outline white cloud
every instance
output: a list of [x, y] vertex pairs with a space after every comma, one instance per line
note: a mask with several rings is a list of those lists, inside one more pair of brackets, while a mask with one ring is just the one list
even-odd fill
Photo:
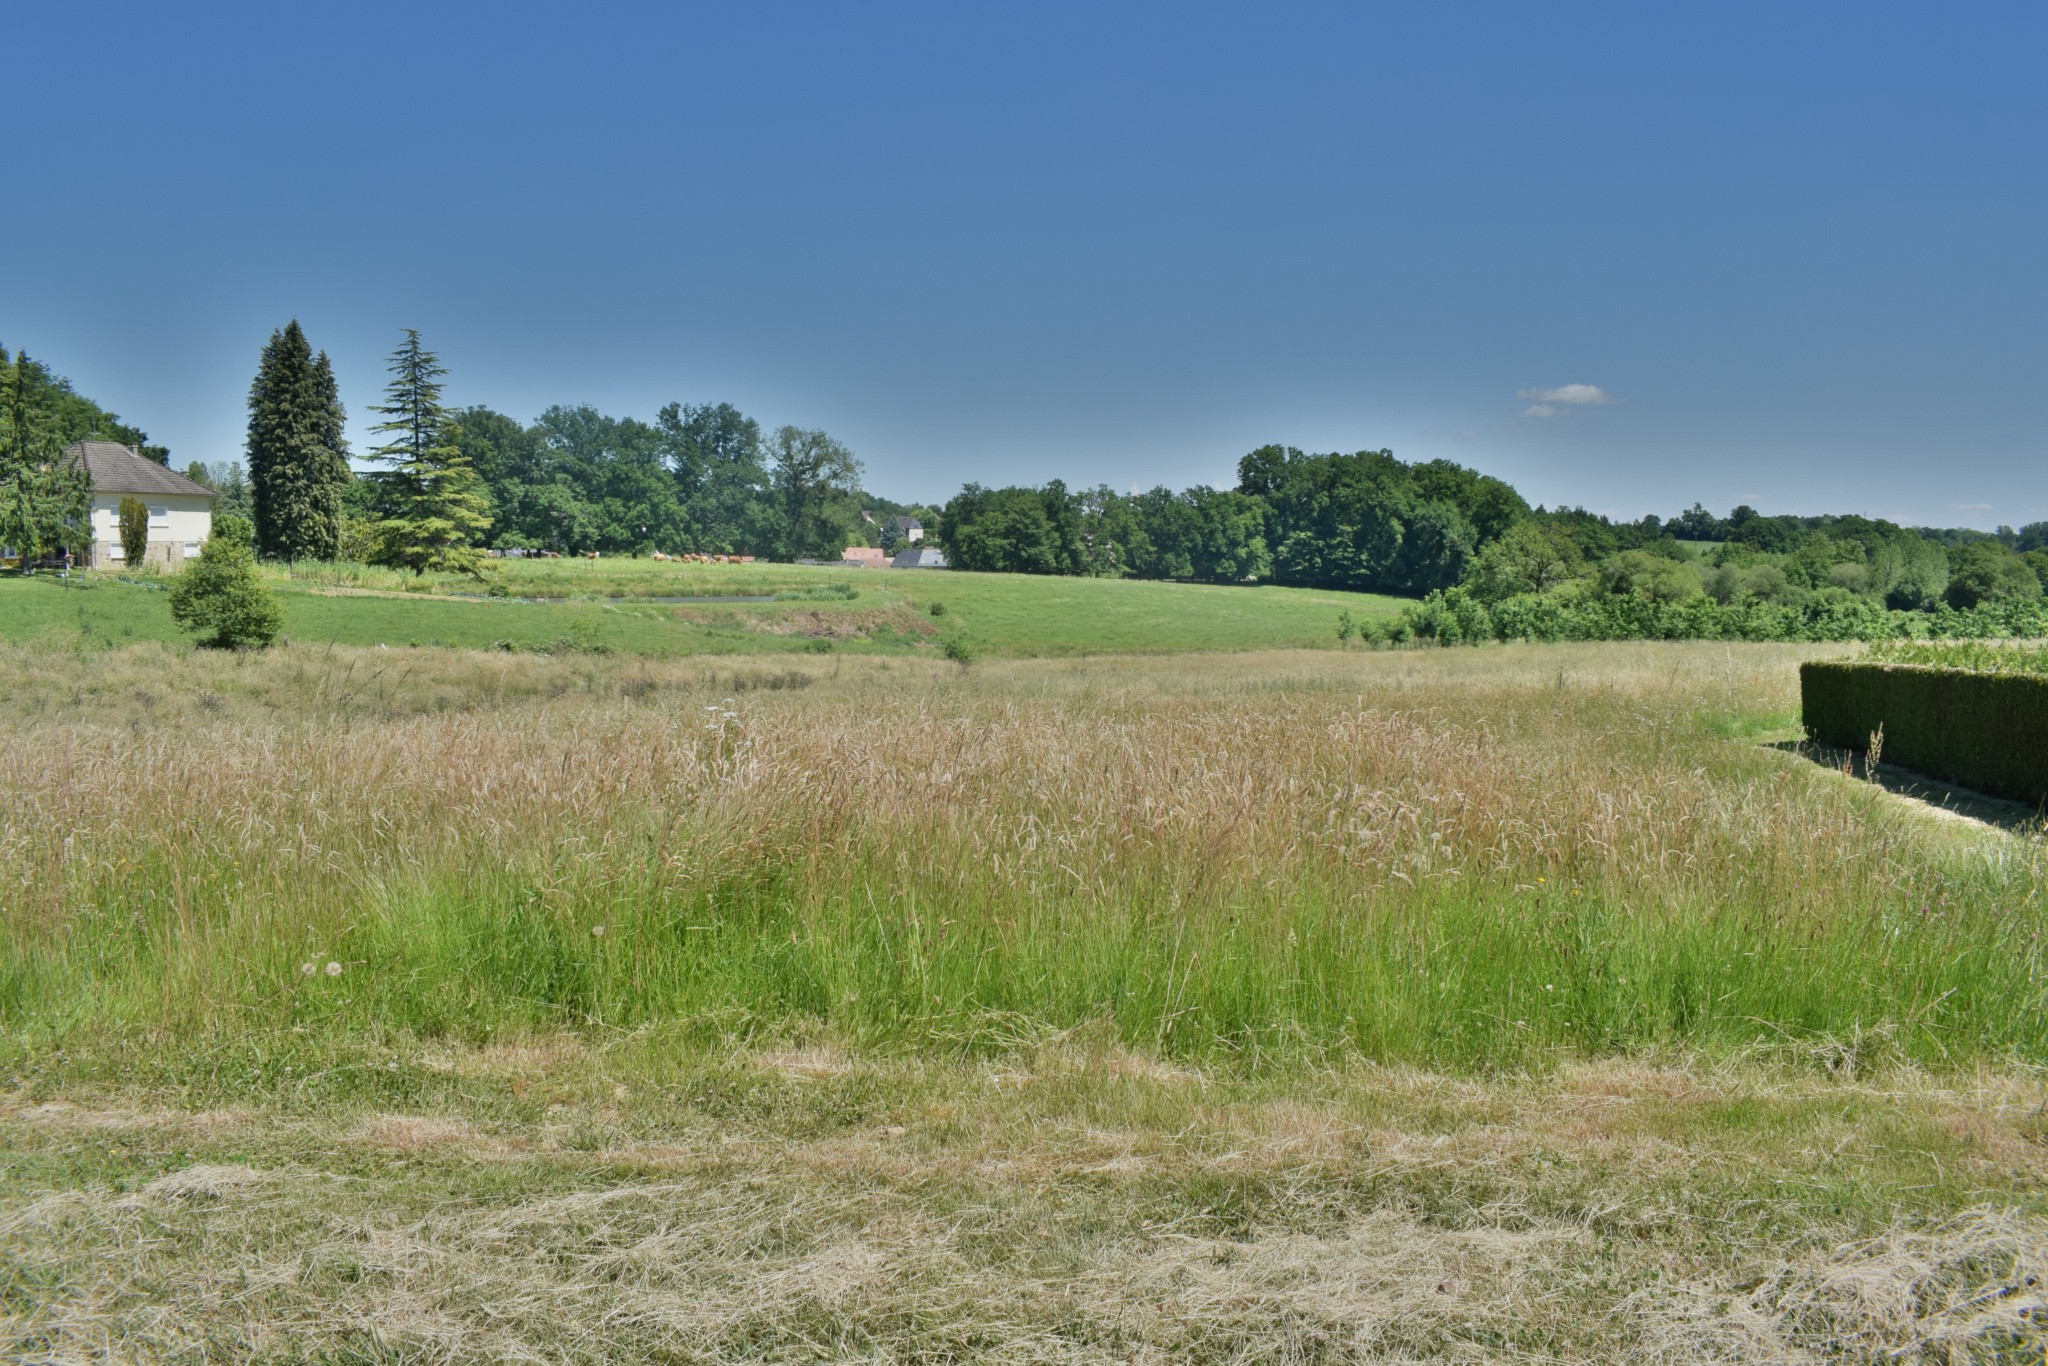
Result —
[[[1608, 405], [1615, 402], [1612, 396], [1598, 386], [1584, 383], [1571, 383], [1559, 386], [1521, 389], [1517, 393], [1517, 398], [1533, 401], [1536, 406], [1524, 411], [1530, 416], [1556, 416], [1563, 415], [1556, 405]], [[1554, 410], [1539, 412], [1538, 408], [1549, 408]]]
[[1524, 415], [1539, 418], [1562, 417], [1569, 416], [1569, 409], [1545, 403], [1539, 403], [1524, 409]]

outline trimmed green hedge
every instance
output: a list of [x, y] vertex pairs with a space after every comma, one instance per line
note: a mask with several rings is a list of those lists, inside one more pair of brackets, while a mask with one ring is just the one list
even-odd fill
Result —
[[1859, 751], [1866, 750], [1872, 732], [1883, 728], [1883, 759], [1949, 781], [2000, 796], [2035, 804], [2048, 801], [2048, 678], [1903, 664], [1826, 661], [1805, 663], [1801, 669], [1803, 720], [1810, 737], [1822, 743]]

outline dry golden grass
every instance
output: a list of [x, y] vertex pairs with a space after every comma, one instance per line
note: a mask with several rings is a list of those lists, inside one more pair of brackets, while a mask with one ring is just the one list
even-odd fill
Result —
[[[1012, 1060], [1040, 1080], [1020, 1089], [994, 1064], [949, 1066], [836, 1056], [826, 1077], [746, 1058], [769, 1087], [737, 1110], [697, 1063], [621, 1099], [509, 1108], [503, 1084], [433, 1115], [380, 1112], [255, 1117], [231, 1132], [138, 1113], [118, 1144], [86, 1149], [69, 1118], [46, 1105], [0, 1106], [0, 1145], [18, 1178], [0, 1198], [0, 1345], [36, 1360], [706, 1361], [802, 1359], [1048, 1361], [1992, 1362], [2040, 1351], [2048, 1257], [2037, 1091], [2013, 1080], [1956, 1090], [1916, 1077], [1885, 1089], [1745, 1066], [1684, 1072], [1597, 1063], [1550, 1077], [1480, 1081], [1368, 1066], [1256, 1085], [1195, 1072], [1137, 1077], [1116, 1057], [1058, 1047]], [[577, 1090], [628, 1060], [564, 1039], [521, 1075], [535, 1090]]]

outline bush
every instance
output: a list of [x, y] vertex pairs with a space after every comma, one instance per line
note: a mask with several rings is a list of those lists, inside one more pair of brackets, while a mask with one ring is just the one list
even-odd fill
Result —
[[2048, 676], [1876, 661], [1809, 661], [1801, 667], [1802, 714], [1808, 734], [1819, 742], [1856, 751], [1866, 750], [1874, 732], [1881, 731], [1884, 758], [1924, 773], [1993, 794], [2035, 804], [2048, 800]]
[[[1408, 633], [1444, 644], [1476, 644], [1488, 640], [1578, 641], [1626, 639], [1788, 641], [1879, 641], [1920, 638], [1973, 640], [2048, 636], [2048, 602], [2014, 598], [1962, 610], [1942, 606], [1930, 612], [1888, 610], [1875, 600], [1836, 586], [1805, 593], [1799, 602], [1767, 602], [1744, 596], [1725, 603], [1703, 595], [1680, 601], [1659, 601], [1645, 594], [1589, 595], [1571, 584], [1550, 593], [1513, 595], [1486, 609], [1461, 588], [1440, 592], [1404, 608], [1400, 620]], [[1374, 639], [1395, 639], [1375, 631]]]
[[254, 541], [254, 524], [246, 517], [233, 513], [215, 515], [212, 524], [211, 541], [229, 542], [253, 549]]
[[217, 536], [207, 541], [199, 558], [185, 567], [171, 591], [170, 605], [174, 619], [183, 627], [200, 635], [200, 645], [218, 648], [258, 648], [270, 645], [283, 625], [282, 611], [273, 594], [258, 578], [251, 548], [240, 540]]
[[140, 568], [146, 559], [148, 522], [148, 507], [141, 499], [132, 495], [126, 495], [120, 501], [118, 509], [118, 535], [124, 554], [126, 567], [131, 569]]

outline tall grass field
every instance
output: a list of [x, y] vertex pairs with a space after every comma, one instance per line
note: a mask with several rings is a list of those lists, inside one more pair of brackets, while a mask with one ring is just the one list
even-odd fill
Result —
[[[1910, 803], [1797, 753], [1797, 664], [1831, 647], [1652, 644], [944, 660], [926, 653], [665, 657], [307, 644], [240, 656], [77, 634], [1, 651], [0, 1142], [16, 1195], [0, 1196], [0, 1345], [41, 1360], [1996, 1361], [2040, 1352], [2048, 973], [2044, 844]], [[994, 616], [1005, 592], [936, 577], [904, 592]]]

